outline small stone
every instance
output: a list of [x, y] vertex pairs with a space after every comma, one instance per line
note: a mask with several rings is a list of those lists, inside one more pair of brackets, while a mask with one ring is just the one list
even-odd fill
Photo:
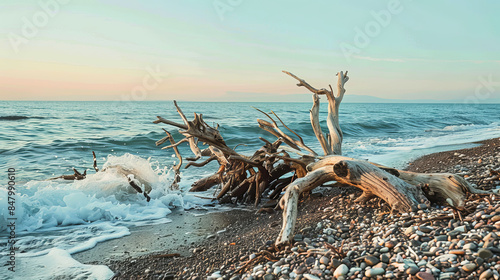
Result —
[[475, 243], [467, 243], [469, 244], [465, 244], [463, 247], [463, 249], [467, 250], [476, 251], [478, 247]]
[[310, 274], [304, 274], [303, 277], [309, 280], [321, 280], [320, 278], [314, 275]]
[[405, 267], [413, 267], [418, 268], [418, 267], [412, 259], [408, 258], [406, 259], [404, 259], [403, 262], [405, 265]]
[[478, 256], [481, 258], [486, 260], [492, 257], [493, 255], [493, 253], [488, 249], [483, 249], [485, 248], [478, 250]]
[[455, 260], [457, 257], [457, 255], [451, 254], [443, 254], [445, 255], [441, 255], [435, 258], [435, 261], [440, 262], [444, 262], [442, 261], [446, 262]]
[[477, 268], [476, 264], [472, 263], [468, 263], [470, 264], [467, 264], [463, 266], [462, 267], [463, 270], [467, 272], [471, 272], [475, 270]]
[[384, 263], [389, 263], [390, 259], [389, 255], [387, 254], [382, 254], [380, 257], [380, 261]]
[[418, 272], [416, 275], [419, 280], [435, 280], [434, 276], [432, 274], [425, 272]]
[[455, 228], [454, 231], [457, 231], [462, 233], [467, 231], [466, 230], [465, 224], [464, 226], [460, 226]]
[[495, 222], [500, 221], [500, 215], [496, 215], [492, 217], [491, 220], [493, 222]]
[[427, 209], [429, 207], [424, 203], [418, 204], [418, 209], [423, 210]]
[[308, 265], [309, 265], [313, 264], [316, 260], [316, 258], [314, 257], [310, 257], [306, 259], [305, 263]]
[[440, 236], [436, 236], [435, 239], [436, 243], [438, 241], [446, 241], [448, 240], [448, 236], [446, 235], [438, 235]]
[[365, 276], [370, 277], [372, 277], [386, 273], [384, 272], [386, 271], [382, 268], [374, 268], [370, 269], [365, 272]]
[[441, 272], [440, 277], [439, 279], [442, 280], [453, 279], [455, 278], [454, 274], [455, 276], [455, 273], [442, 273]]
[[488, 279], [492, 277], [493, 275], [493, 271], [490, 269], [489, 269], [485, 271], [481, 274], [479, 279], [481, 279], [479, 280]]
[[341, 263], [341, 261], [337, 259], [335, 259], [335, 258], [331, 260], [331, 267], [334, 269], [338, 268]]
[[450, 250], [449, 253], [451, 254], [460, 255], [464, 255], [465, 253], [465, 251], [463, 250]]
[[275, 280], [275, 275], [271, 274], [267, 274], [262, 278], [265, 280]]
[[303, 236], [300, 234], [296, 234], [294, 237], [294, 241], [297, 242], [298, 242], [303, 240]]
[[389, 252], [389, 248], [388, 247], [384, 247], [380, 249], [380, 253], [385, 253]]
[[385, 242], [384, 246], [390, 249], [394, 248], [395, 244], [396, 246], [395, 242], [391, 241], [386, 241], [388, 242]]
[[373, 256], [368, 256], [364, 258], [365, 262], [370, 266], [373, 266], [379, 263], [380, 262], [379, 259]]
[[325, 264], [325, 265], [329, 263], [330, 262], [330, 258], [323, 256], [320, 258], [320, 262], [321, 264]]
[[334, 272], [334, 276], [337, 278], [341, 276], [345, 275], [349, 272], [349, 268], [344, 264], [342, 264], [337, 267], [337, 268]]
[[434, 230], [432, 227], [425, 226], [421, 226], [420, 225], [419, 230], [425, 233], [429, 233]]
[[415, 232], [417, 230], [412, 226], [410, 227], [409, 227], [405, 230], [404, 234], [408, 236], [409, 236]]
[[409, 267], [408, 270], [407, 268], [405, 272], [410, 275], [414, 275], [419, 272], [419, 268], [414, 266]]
[[416, 266], [420, 267], [424, 266], [428, 263], [427, 262], [426, 260], [422, 260], [416, 264], [418, 265]]

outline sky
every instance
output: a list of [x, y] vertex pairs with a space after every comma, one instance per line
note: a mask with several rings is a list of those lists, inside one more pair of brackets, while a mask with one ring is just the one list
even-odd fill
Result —
[[350, 79], [346, 86], [347, 94], [406, 100], [432, 99], [437, 100], [468, 100], [486, 102], [500, 98], [500, 34], [499, 1], [426, 1], [394, 0], [382, 1], [206, 0], [165, 0], [137, 1], [115, 0], [0, 0], [0, 100], [124, 100], [145, 101], [164, 100], [211, 101], [289, 101], [309, 94], [305, 88], [296, 86], [296, 81], [280, 71], [287, 70], [306, 80], [317, 88], [328, 88], [329, 83], [335, 88], [337, 72], [348, 70]]

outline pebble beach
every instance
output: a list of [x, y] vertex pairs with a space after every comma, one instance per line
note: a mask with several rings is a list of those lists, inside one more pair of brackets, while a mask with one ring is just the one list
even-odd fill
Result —
[[407, 170], [417, 172], [449, 172], [459, 174], [480, 189], [491, 190], [492, 195], [469, 195], [464, 211], [459, 213], [451, 207], [432, 205], [428, 208], [424, 207], [416, 212], [391, 215], [389, 207], [378, 198], [362, 205], [353, 202], [362, 193], [354, 187], [331, 188], [323, 187], [300, 202], [294, 243], [284, 248], [277, 248], [273, 245], [281, 226], [281, 211], [260, 213], [240, 211], [230, 211], [227, 215], [237, 215], [236, 221], [224, 229], [209, 235], [201, 242], [192, 245], [187, 254], [176, 254], [175, 249], [159, 254], [116, 260], [93, 262], [108, 265], [115, 273], [114, 279], [209, 279], [214, 280], [263, 279], [267, 280], [282, 279], [422, 279], [500, 279], [500, 202], [498, 193], [500, 189], [500, 138], [480, 142], [478, 147], [467, 149], [437, 153], [424, 156], [409, 164]]

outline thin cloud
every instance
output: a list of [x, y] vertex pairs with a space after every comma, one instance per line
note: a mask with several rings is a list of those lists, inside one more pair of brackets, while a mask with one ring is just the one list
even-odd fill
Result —
[[388, 58], [378, 58], [363, 56], [352, 56], [355, 58], [363, 60], [375, 61], [379, 61], [396, 62], [404, 62], [406, 61], [402, 59]]
[[364, 56], [359, 56], [355, 55], [354, 58], [363, 60], [376, 61], [397, 62], [406, 62], [410, 61], [423, 62], [439, 62], [460, 63], [473, 63], [477, 64], [486, 63], [500, 63], [500, 60], [466, 60], [460, 59], [456, 60], [452, 59], [436, 59], [414, 58], [406, 58], [402, 59], [398, 58], [380, 58]]

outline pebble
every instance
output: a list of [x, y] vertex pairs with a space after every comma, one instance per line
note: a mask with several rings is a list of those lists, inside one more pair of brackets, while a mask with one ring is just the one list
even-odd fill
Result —
[[493, 271], [491, 269], [487, 269], [489, 270], [486, 270], [482, 273], [481, 274], [479, 279], [481, 280], [483, 279], [487, 279], [492, 277], [493, 275]]
[[428, 233], [429, 233], [433, 231], [434, 229], [431, 227], [425, 226], [421, 226], [418, 228], [421, 232]]
[[407, 274], [414, 275], [419, 272], [419, 268], [415, 266], [410, 266], [412, 267], [409, 267], [406, 271]]
[[418, 204], [418, 209], [423, 210], [427, 209], [429, 207], [424, 203]]
[[477, 265], [473, 263], [468, 263], [470, 264], [467, 264], [463, 266], [462, 267], [463, 270], [467, 272], [471, 272], [475, 270], [477, 267]]
[[294, 241], [297, 242], [299, 242], [303, 240], [303, 236], [300, 234], [296, 234], [294, 237]]
[[412, 226], [410, 227], [409, 227], [405, 230], [404, 234], [408, 236], [412, 235], [411, 234], [415, 233], [416, 229]]
[[321, 264], [325, 264], [325, 265], [329, 263], [330, 262], [330, 258], [323, 256], [320, 258], [320, 262]]
[[380, 261], [377, 257], [371, 256], [366, 256], [368, 257], [364, 257], [366, 258], [364, 259], [367, 264], [367, 265], [372, 266], [373, 266], [379, 263]]
[[454, 279], [455, 277], [454, 278], [455, 273], [451, 272], [452, 273], [442, 273], [441, 272], [440, 277], [439, 279], [441, 280]]
[[338, 268], [334, 271], [334, 275], [337, 279], [340, 276], [346, 275], [349, 271], [349, 268], [344, 264], [342, 264], [337, 267]]
[[436, 236], [435, 239], [437, 241], [446, 241], [448, 240], [448, 236], [446, 235], [439, 235], [441, 236]]
[[463, 249], [467, 250], [476, 251], [478, 247], [475, 243], [467, 243], [469, 244], [465, 244], [463, 247]]
[[435, 280], [435, 278], [432, 274], [425, 272], [418, 272], [416, 275], [418, 279], [423, 280]]
[[314, 275], [308, 274], [303, 274], [303, 277], [309, 280], [320, 280], [322, 279]]
[[385, 270], [382, 268], [374, 268], [367, 270], [365, 273], [366, 276], [369, 277], [373, 277], [379, 275], [384, 274]]
[[465, 253], [465, 251], [463, 250], [450, 250], [449, 253], [451, 254], [460, 255], [464, 255]]
[[457, 257], [457, 255], [451, 254], [444, 254], [446, 255], [441, 255], [435, 258], [435, 261], [443, 262], [444, 261], [446, 262], [455, 260]]
[[488, 249], [483, 249], [485, 248], [478, 250], [478, 256], [481, 258], [486, 260], [492, 257], [493, 255], [493, 253]]
[[275, 280], [275, 275], [271, 274], [267, 274], [265, 275], [264, 275], [263, 279], [266, 280]]

